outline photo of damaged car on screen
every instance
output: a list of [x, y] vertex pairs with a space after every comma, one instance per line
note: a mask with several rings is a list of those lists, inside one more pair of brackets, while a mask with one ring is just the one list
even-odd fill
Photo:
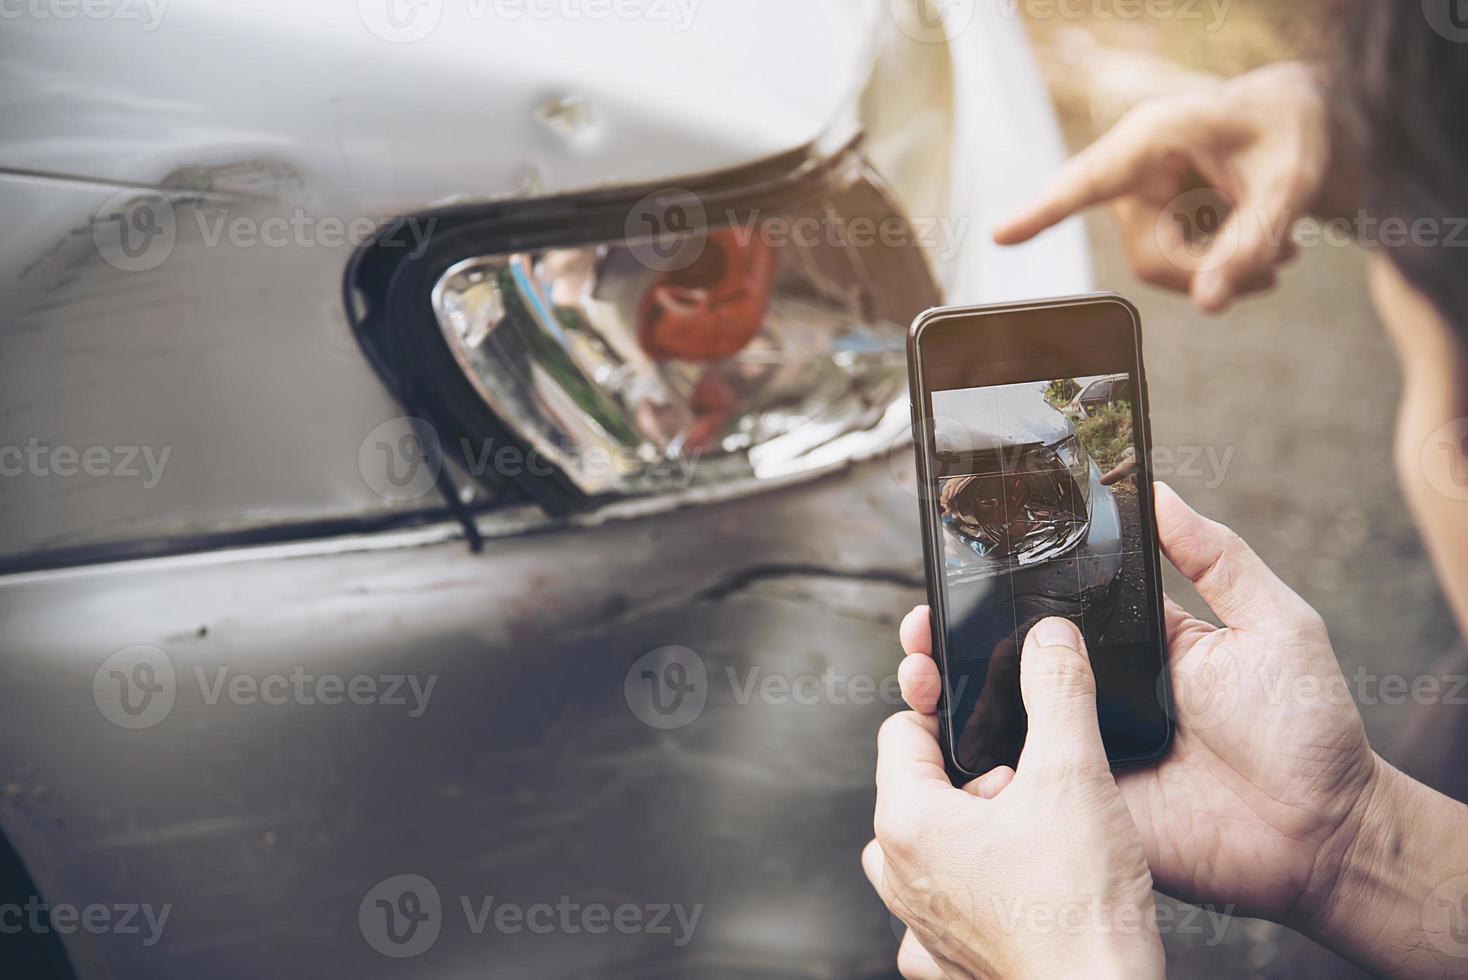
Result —
[[1089, 619], [1095, 641], [1111, 640], [1132, 621], [1127, 608], [1141, 603], [1141, 568], [1128, 570], [1126, 556], [1140, 551], [1132, 406], [1124, 382], [1104, 379], [1119, 398], [1081, 401], [1099, 380], [1083, 378], [938, 392], [934, 395], [941, 523], [944, 533], [945, 575], [957, 618], [974, 621], [975, 652], [995, 650], [985, 639], [1000, 641], [1047, 615], [1070, 618], [1085, 630]]
[[[950, 631], [947, 699], [960, 757], [995, 764], [1017, 758], [1022, 745], [1024, 712], [1019, 689], [1019, 652], [1031, 627], [1048, 616], [1070, 619], [1084, 635], [1100, 677], [1109, 677], [1112, 652], [1147, 641], [1149, 595], [1137, 459], [1138, 425], [1128, 376], [1044, 380], [932, 392], [936, 487], [946, 605]], [[1109, 381], [1103, 398], [1097, 380]]]

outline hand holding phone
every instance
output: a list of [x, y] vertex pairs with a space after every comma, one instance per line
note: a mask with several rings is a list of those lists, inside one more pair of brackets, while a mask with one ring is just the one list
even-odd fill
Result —
[[881, 898], [909, 927], [898, 959], [903, 976], [1163, 977], [1165, 969], [1144, 845], [1108, 766], [1098, 727], [1094, 689], [1080, 636], [1072, 624], [1053, 617], [1042, 621], [1027, 636], [1023, 666], [1025, 704], [1031, 716], [1031, 738], [1017, 770], [997, 769], [963, 790], [952, 786], [946, 776], [933, 717], [908, 711], [889, 718], [878, 737], [876, 838], [862, 853], [864, 869]]
[[941, 674], [939, 715], [950, 776], [964, 781], [1017, 762], [1028, 728], [1019, 685], [1020, 652], [1030, 627], [1050, 615], [1072, 620], [1085, 639], [1097, 679], [1099, 725], [1112, 764], [1151, 762], [1166, 753], [1172, 734], [1156, 532], [1148, 460], [1150, 442], [1139, 317], [1129, 302], [1107, 294], [997, 306], [936, 309], [919, 316], [909, 338], [909, 360], [922, 521], [936, 660]]
[[[1317, 923], [1311, 937], [1332, 949], [1371, 959], [1319, 915], [1323, 904], [1332, 901], [1342, 859], [1372, 863], [1372, 847], [1355, 847], [1357, 841], [1387, 839], [1390, 833], [1372, 830], [1372, 821], [1394, 823], [1397, 811], [1378, 802], [1399, 793], [1405, 778], [1373, 754], [1353, 700], [1324, 694], [1347, 689], [1322, 620], [1232, 530], [1195, 512], [1168, 486], [1158, 483], [1154, 494], [1159, 541], [1165, 557], [1196, 590], [1223, 626], [1215, 626], [1164, 599], [1176, 731], [1169, 753], [1156, 765], [1116, 773], [1115, 781], [1139, 832], [1158, 889], [1193, 904], [1231, 908], [1237, 914], [1273, 920]], [[905, 656], [898, 672], [903, 697], [932, 734], [932, 755], [940, 759], [938, 708], [940, 683], [930, 609], [920, 605], [903, 620], [898, 634]], [[970, 795], [986, 800], [1005, 793], [1016, 772], [998, 767], [969, 788]], [[1420, 926], [1416, 910], [1408, 903], [1397, 906], [1398, 922]], [[1452, 818], [1439, 818], [1441, 827], [1454, 827]]]

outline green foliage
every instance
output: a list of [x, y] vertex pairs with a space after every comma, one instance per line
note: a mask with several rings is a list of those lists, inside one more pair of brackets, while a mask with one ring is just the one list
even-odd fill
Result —
[[1132, 406], [1127, 401], [1096, 408], [1089, 417], [1078, 422], [1077, 430], [1083, 444], [1103, 472], [1111, 469], [1120, 463], [1125, 452], [1134, 446]]
[[1080, 387], [1074, 380], [1066, 378], [1052, 381], [1048, 384], [1044, 392], [1045, 399], [1052, 407], [1063, 409], [1079, 391]]

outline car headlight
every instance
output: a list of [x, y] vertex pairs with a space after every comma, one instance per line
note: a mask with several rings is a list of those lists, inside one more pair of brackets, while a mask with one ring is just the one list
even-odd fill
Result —
[[[850, 146], [832, 158], [805, 158], [790, 172], [771, 176], [767, 169], [686, 190], [655, 189], [555, 202], [453, 225], [420, 257], [404, 262], [392, 277], [385, 317], [375, 318], [364, 339], [406, 403], [431, 420], [451, 458], [489, 486], [511, 485], [554, 511], [572, 509], [604, 499], [792, 477], [880, 451], [908, 427], [904, 336], [911, 317], [940, 298], [901, 208]], [[496, 463], [506, 446], [519, 465], [512, 476]]]
[[1061, 467], [1069, 473], [1074, 483], [1080, 510], [1083, 515], [1089, 513], [1091, 459], [1078, 433], [1055, 445], [1052, 450]]

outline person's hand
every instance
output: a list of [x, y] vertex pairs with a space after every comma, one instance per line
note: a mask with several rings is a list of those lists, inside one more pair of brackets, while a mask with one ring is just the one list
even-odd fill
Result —
[[1212, 313], [1223, 309], [1236, 297], [1274, 285], [1276, 268], [1294, 253], [1290, 231], [1320, 201], [1331, 160], [1329, 115], [1314, 71], [1300, 64], [1282, 64], [1255, 71], [1204, 91], [1141, 103], [1098, 141], [1069, 161], [1037, 201], [993, 231], [998, 244], [1019, 244], [1089, 205], [1113, 201], [1131, 269], [1142, 280], [1191, 294], [1198, 307]]
[[[1123, 773], [1118, 782], [1143, 844], [1154, 879], [1162, 890], [1187, 901], [1237, 906], [1237, 913], [1291, 924], [1307, 931], [1329, 911], [1340, 868], [1353, 843], [1382, 767], [1372, 751], [1320, 617], [1266, 567], [1259, 557], [1229, 529], [1194, 512], [1164, 484], [1156, 484], [1157, 525], [1163, 551], [1225, 625], [1220, 629], [1190, 615], [1169, 599], [1166, 610], [1176, 725], [1172, 751], [1158, 766]], [[936, 710], [940, 678], [933, 660], [928, 610], [920, 606], [905, 618], [899, 633], [907, 655], [898, 672], [907, 704], [927, 718]]]
[[906, 711], [887, 720], [879, 734], [875, 838], [861, 855], [866, 873], [889, 908], [910, 927], [898, 961], [905, 977], [1161, 977], [1165, 968], [1143, 847], [1108, 765], [1097, 722], [1095, 680], [1078, 630], [1066, 620], [1049, 618], [1029, 632], [1021, 661], [1021, 693], [1030, 719], [1027, 738], [1016, 769], [1001, 767], [959, 790], [947, 778], [935, 717]]

